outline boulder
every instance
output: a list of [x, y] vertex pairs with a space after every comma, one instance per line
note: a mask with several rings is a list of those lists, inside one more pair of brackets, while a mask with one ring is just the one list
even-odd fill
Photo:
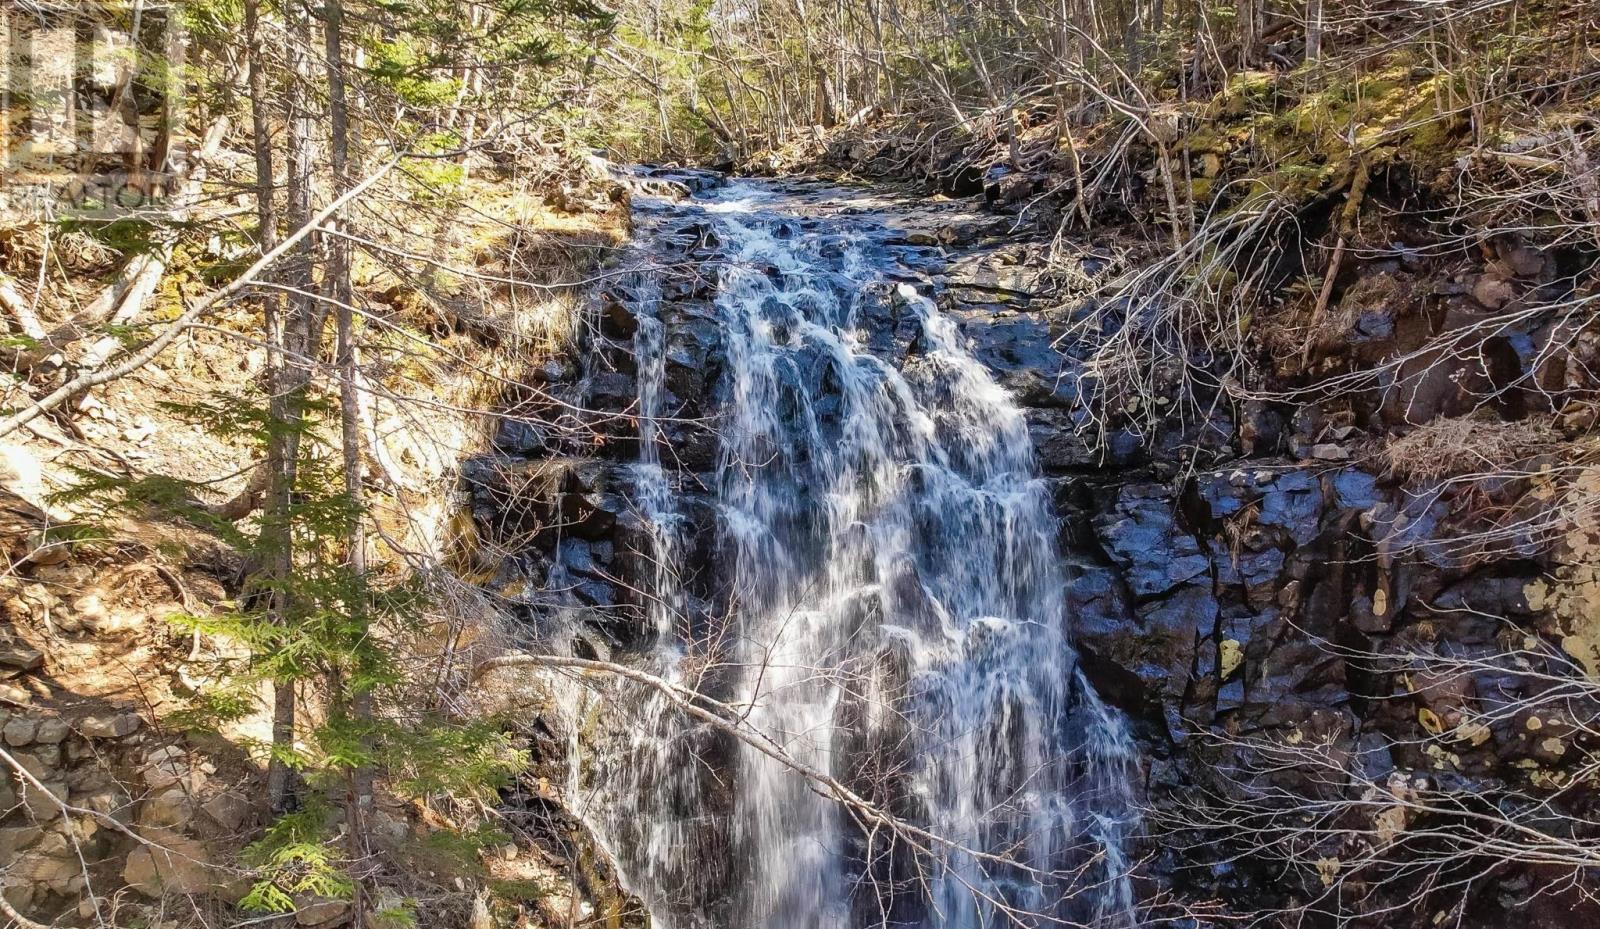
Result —
[[148, 828], [139, 832], [153, 844], [139, 846], [130, 853], [122, 872], [123, 879], [129, 888], [147, 897], [158, 898], [168, 893], [200, 894], [212, 891], [223, 891], [229, 887], [225, 872], [207, 866], [213, 857], [203, 843], [168, 829]]
[[16, 715], [11, 718], [0, 732], [6, 744], [13, 747], [23, 747], [33, 743], [39, 725], [35, 718], [23, 715]]
[[78, 721], [77, 730], [90, 739], [120, 739], [132, 734], [142, 726], [142, 719], [134, 712], [113, 712], [91, 715]]
[[[11, 827], [0, 827], [0, 869], [8, 869], [22, 857], [22, 853], [31, 848], [43, 839], [45, 831], [41, 826], [33, 824]], [[9, 785], [9, 777], [0, 782], [0, 790]]]
[[70, 732], [70, 727], [65, 720], [53, 717], [39, 721], [34, 737], [35, 743], [50, 745], [57, 745], [64, 741]]
[[1510, 282], [1495, 276], [1487, 274], [1479, 276], [1473, 286], [1472, 295], [1477, 302], [1490, 309], [1499, 309], [1515, 297], [1515, 289]]
[[216, 794], [203, 803], [202, 808], [211, 819], [226, 830], [235, 831], [245, 824], [253, 812], [251, 804], [246, 798], [231, 790], [226, 790]]
[[1082, 433], [1072, 413], [1064, 409], [1055, 408], [1025, 409], [1025, 416], [1039, 466], [1047, 472], [1061, 472], [1100, 465], [1106, 456], [1095, 444], [1096, 435], [1089, 423]]
[[198, 806], [197, 800], [188, 790], [175, 786], [162, 791], [144, 800], [140, 805], [138, 823], [143, 826], [166, 828], [180, 828], [192, 820], [196, 814]]
[[68, 785], [64, 781], [56, 780], [47, 780], [40, 778], [45, 790], [43, 792], [29, 784], [23, 791], [22, 798], [30, 815], [37, 820], [45, 821], [61, 816], [61, 802], [67, 798], [69, 793]]
[[190, 791], [198, 791], [205, 783], [206, 775], [200, 768], [192, 764], [187, 752], [179, 746], [170, 745], [153, 750], [146, 755], [142, 776], [146, 784], [153, 790], [161, 791], [173, 787], [183, 787]]
[[40, 650], [24, 643], [16, 642], [0, 643], [0, 670], [9, 669], [23, 672], [35, 670], [42, 667], [44, 656]]
[[52, 831], [43, 833], [36, 842], [7, 872], [15, 880], [30, 882], [37, 888], [43, 888], [58, 894], [69, 894], [82, 886], [83, 866], [72, 846], [62, 834]]
[[341, 924], [348, 919], [351, 908], [350, 901], [337, 899], [310, 899], [297, 905], [295, 912], [295, 924], [310, 929], [323, 929]]

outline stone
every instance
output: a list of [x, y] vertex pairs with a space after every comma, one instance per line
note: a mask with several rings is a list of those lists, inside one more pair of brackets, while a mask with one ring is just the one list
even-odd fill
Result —
[[217, 824], [230, 831], [237, 830], [246, 823], [252, 812], [252, 807], [249, 801], [239, 794], [232, 791], [222, 791], [204, 802], [201, 809]]
[[59, 767], [62, 753], [59, 744], [48, 744], [38, 742], [36, 735], [35, 742], [29, 749], [30, 753], [47, 769]]
[[28, 554], [25, 561], [34, 566], [47, 566], [65, 563], [70, 557], [70, 543], [57, 538], [50, 538], [44, 530], [37, 530], [28, 534], [27, 542]]
[[1259, 525], [1278, 529], [1297, 545], [1305, 545], [1314, 539], [1320, 531], [1319, 519], [1323, 503], [1320, 482], [1309, 470], [1295, 470], [1281, 474], [1273, 481], [1261, 500], [1261, 508], [1256, 520]]
[[494, 440], [495, 448], [505, 454], [531, 456], [546, 452], [551, 446], [550, 428], [540, 423], [517, 419], [506, 418], [499, 422]]
[[197, 801], [190, 792], [180, 787], [173, 787], [154, 795], [141, 803], [137, 821], [144, 826], [171, 828], [182, 827], [195, 817], [197, 810]]
[[1375, 477], [1359, 470], [1348, 469], [1338, 473], [1333, 480], [1333, 488], [1337, 505], [1342, 508], [1360, 510], [1369, 508], [1377, 504], [1381, 498]]
[[38, 725], [37, 720], [31, 717], [19, 715], [9, 720], [0, 734], [8, 746], [23, 747], [33, 743], [37, 730]]
[[32, 694], [22, 687], [6, 682], [0, 682], [0, 703], [15, 705], [26, 705], [32, 702]]
[[1546, 266], [1546, 261], [1543, 253], [1540, 249], [1525, 245], [1506, 250], [1503, 254], [1503, 259], [1515, 275], [1522, 277], [1537, 277], [1543, 274]]
[[1309, 457], [1317, 460], [1332, 461], [1345, 461], [1351, 459], [1351, 452], [1343, 446], [1332, 443], [1321, 443], [1312, 446], [1309, 451]]
[[[12, 773], [8, 771], [0, 773], [0, 819], [17, 804], [17, 796]], [[3, 841], [0, 841], [0, 869], [5, 866], [4, 854], [6, 846]], [[0, 831], [0, 840], [3, 840], [3, 831]]]
[[1479, 277], [1473, 287], [1472, 295], [1477, 302], [1490, 309], [1499, 309], [1515, 297], [1515, 290], [1509, 282], [1500, 278], [1485, 274]]
[[136, 612], [107, 606], [99, 593], [89, 593], [72, 602], [72, 609], [83, 628], [99, 634], [117, 634], [132, 631], [141, 627], [145, 621], [145, 616]]
[[0, 645], [0, 668], [8, 668], [20, 671], [31, 671], [42, 667], [44, 655], [41, 651], [26, 644], [13, 642]]
[[1210, 571], [1210, 560], [1201, 550], [1195, 538], [1176, 524], [1177, 505], [1166, 486], [1134, 483], [1121, 488], [1114, 511], [1096, 518], [1095, 529], [1112, 560], [1122, 569], [1129, 588], [1136, 597], [1145, 599], [1171, 590]]
[[47, 888], [55, 893], [62, 894], [68, 893], [74, 880], [82, 877], [82, 866], [72, 846], [62, 834], [53, 831], [44, 833], [36, 845], [8, 871], [12, 876]]
[[70, 732], [70, 726], [63, 720], [59, 718], [49, 718], [39, 722], [34, 738], [36, 743], [57, 745], [64, 741]]
[[223, 874], [205, 866], [211, 857], [205, 846], [196, 840], [169, 830], [156, 828], [141, 830], [141, 834], [154, 845], [140, 845], [129, 854], [122, 872], [123, 879], [130, 889], [150, 898], [159, 898], [168, 892], [185, 893], [202, 893], [221, 887]]
[[62, 781], [45, 780], [40, 778], [45, 790], [41, 791], [29, 784], [23, 793], [23, 800], [29, 812], [35, 819], [43, 821], [59, 817], [61, 813], [61, 805], [58, 801], [63, 800], [68, 796], [69, 790], [67, 784]]
[[142, 719], [134, 712], [119, 712], [115, 713], [91, 715], [80, 720], [77, 727], [80, 732], [88, 738], [101, 739], [114, 739], [123, 738], [137, 731], [142, 725]]
[[153, 790], [161, 790], [178, 785], [184, 785], [191, 791], [199, 791], [205, 782], [207, 775], [192, 765], [186, 751], [179, 746], [169, 745], [150, 752], [146, 757], [146, 765], [141, 773], [145, 783]]
[[26, 911], [32, 909], [35, 893], [35, 888], [32, 884], [18, 881], [0, 885], [0, 895], [14, 908], [20, 911]]
[[43, 839], [45, 831], [41, 826], [30, 824], [21, 826], [0, 828], [0, 869], [9, 868], [21, 857], [21, 853], [30, 848]]
[[1096, 447], [1090, 435], [1081, 434], [1070, 412], [1060, 409], [1027, 409], [1025, 413], [1028, 428], [1033, 440], [1037, 462], [1046, 472], [1058, 472], [1095, 466], [1109, 456]]
[[633, 338], [639, 324], [638, 319], [630, 308], [630, 300], [609, 292], [602, 295], [600, 318], [602, 332], [609, 337], [621, 340]]
[[295, 913], [295, 921], [298, 926], [307, 927], [329, 927], [344, 921], [348, 916], [351, 908], [349, 901], [333, 899], [309, 900], [297, 906]]
[[113, 785], [94, 788], [84, 791], [74, 791], [72, 797], [73, 804], [79, 807], [91, 810], [109, 817], [125, 825], [132, 825], [134, 821], [135, 802], [120, 787]]

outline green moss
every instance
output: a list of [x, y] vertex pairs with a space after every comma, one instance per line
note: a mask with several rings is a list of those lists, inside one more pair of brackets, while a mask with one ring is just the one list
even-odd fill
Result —
[[1213, 103], [1213, 115], [1222, 118], [1243, 116], [1249, 113], [1271, 108], [1275, 105], [1278, 87], [1278, 76], [1272, 72], [1256, 71], [1242, 71], [1232, 76], [1226, 86]]
[[534, 902], [546, 896], [548, 892], [541, 882], [531, 879], [493, 879], [488, 882], [489, 890], [498, 897], [517, 902]]

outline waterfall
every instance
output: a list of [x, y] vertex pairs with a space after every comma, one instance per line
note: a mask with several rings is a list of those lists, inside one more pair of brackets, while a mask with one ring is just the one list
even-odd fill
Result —
[[[831, 775], [912, 830], [866, 820], [764, 753], [742, 746], [719, 776], [733, 787], [715, 828], [696, 796], [695, 756], [681, 745], [686, 722], [654, 696], [632, 714], [636, 728], [622, 751], [575, 747], [574, 779], [596, 787], [603, 839], [660, 925], [832, 929], [889, 923], [961, 928], [1060, 921], [1117, 929], [1137, 924], [1125, 846], [1134, 816], [1135, 753], [1119, 715], [1102, 705], [1080, 672], [1069, 640], [1057, 523], [1046, 484], [1037, 473], [1024, 414], [968, 349], [958, 326], [910, 282], [882, 228], [859, 216], [825, 216], [806, 229], [772, 189], [739, 181], [692, 206], [718, 238], [714, 302], [724, 353], [716, 426], [722, 443], [712, 483], [724, 553], [718, 567], [731, 594], [717, 633], [724, 700], [800, 765]], [[673, 622], [685, 607], [675, 568], [681, 524], [671, 479], [660, 458], [663, 336], [659, 282], [641, 281], [636, 292], [640, 452], [634, 496], [653, 548], [646, 610], [656, 646], [648, 660], [656, 673], [677, 681], [690, 648]], [[729, 885], [727, 908], [715, 917], [682, 905], [702, 871], [716, 872]], [[903, 334], [903, 348], [884, 350], [884, 327]]]

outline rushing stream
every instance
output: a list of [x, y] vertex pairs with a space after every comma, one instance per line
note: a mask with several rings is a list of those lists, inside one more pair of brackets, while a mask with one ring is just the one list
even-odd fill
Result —
[[[1114, 929], [1137, 924], [1125, 847], [1133, 814], [1134, 751], [1119, 716], [1103, 706], [1077, 668], [1064, 603], [1058, 528], [1021, 411], [966, 347], [957, 323], [938, 312], [918, 271], [919, 249], [899, 243], [870, 216], [820, 211], [778, 186], [736, 181], [683, 204], [659, 204], [640, 221], [646, 244], [653, 224], [694, 218], [711, 230], [714, 313], [724, 355], [717, 392], [720, 451], [707, 483], [715, 501], [727, 614], [712, 632], [688, 630], [678, 567], [685, 521], [678, 508], [684, 477], [664, 462], [663, 417], [669, 416], [660, 286], [646, 250], [633, 283], [640, 447], [633, 497], [652, 541], [648, 619], [657, 640], [648, 670], [685, 686], [710, 687], [796, 764], [787, 767], [748, 743], [736, 743], [713, 778], [685, 734], [698, 729], [657, 695], [640, 708], [627, 746], [608, 752], [575, 745], [572, 776], [585, 782], [603, 839], [659, 925], [820, 929], [878, 924], [972, 927], [1065, 920]], [[793, 768], [825, 773], [905, 827], [842, 803]], [[727, 884], [727, 907], [715, 918], [685, 902], [708, 874]]]

